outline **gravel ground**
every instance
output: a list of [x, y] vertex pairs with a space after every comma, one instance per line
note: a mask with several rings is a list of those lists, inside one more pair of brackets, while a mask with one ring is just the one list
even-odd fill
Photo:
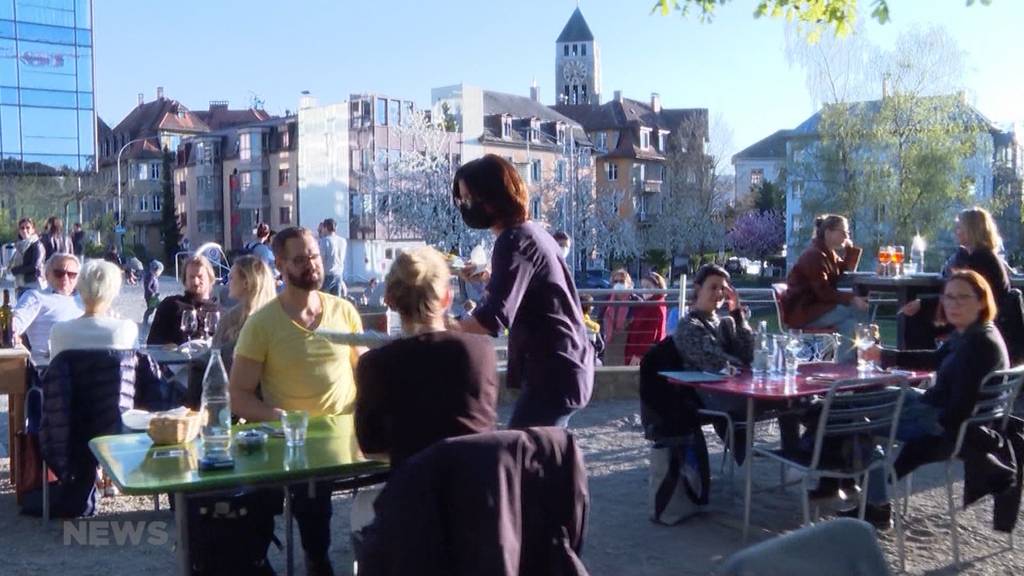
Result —
[[[572, 427], [584, 451], [588, 472], [592, 506], [583, 559], [592, 574], [602, 576], [635, 575], [666, 576], [709, 574], [731, 554], [741, 549], [742, 499], [739, 473], [732, 494], [725, 479], [713, 481], [712, 504], [706, 511], [676, 527], [657, 526], [647, 519], [647, 445], [640, 432], [637, 400], [615, 400], [594, 403], [574, 418]], [[9, 469], [6, 453], [6, 415], [0, 414], [0, 528], [3, 539], [4, 562], [0, 574], [101, 574], [105, 576], [173, 573], [173, 519], [164, 497], [161, 511], [153, 511], [150, 498], [123, 497], [102, 498], [97, 518], [76, 523], [52, 521], [46, 526], [38, 519], [19, 516], [7, 478]], [[1024, 573], [1024, 551], [1007, 549], [1005, 536], [991, 531], [991, 498], [960, 514], [962, 563], [959, 573], [952, 568], [942, 468], [935, 465], [920, 469], [914, 476], [914, 493], [907, 522], [907, 573], [916, 575], [973, 574], [992, 576]], [[800, 505], [796, 487], [783, 492], [773, 489], [754, 494], [752, 541], [759, 541], [799, 527]], [[334, 498], [333, 544], [331, 555], [339, 574], [348, 573], [352, 558], [348, 527], [352, 496], [338, 493]], [[95, 545], [79, 543], [75, 535], [111, 527], [108, 521], [148, 522], [139, 543]], [[144, 308], [140, 287], [125, 287], [116, 307], [121, 316], [140, 320]], [[755, 483], [767, 487], [778, 478], [777, 468], [761, 461], [754, 464]], [[896, 566], [895, 534], [891, 531], [879, 537], [892, 566]], [[716, 474], [721, 445], [712, 441], [710, 448]], [[271, 562], [282, 572], [283, 555], [272, 547]], [[173, 293], [173, 287], [165, 286], [164, 294]], [[507, 419], [509, 410], [504, 406], [502, 416]]]

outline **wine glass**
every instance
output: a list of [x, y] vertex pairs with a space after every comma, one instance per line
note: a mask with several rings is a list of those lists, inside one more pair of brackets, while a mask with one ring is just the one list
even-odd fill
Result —
[[803, 356], [804, 346], [802, 335], [802, 331], [793, 329], [789, 331], [786, 343], [786, 375], [795, 375], [797, 371], [797, 367]]
[[892, 251], [890, 246], [883, 245], [879, 247], [878, 256], [878, 260], [880, 265], [881, 273], [884, 276], [888, 275], [888, 265], [891, 259]]
[[182, 313], [180, 326], [182, 333], [186, 336], [187, 340], [191, 340], [194, 335], [197, 334], [199, 328], [197, 311], [194, 308], [184, 309]]
[[857, 323], [855, 330], [855, 343], [857, 350], [857, 368], [859, 372], [869, 372], [874, 370], [874, 366], [872, 362], [863, 358], [863, 353], [872, 348], [877, 342], [877, 324]]
[[890, 257], [895, 269], [894, 275], [899, 276], [902, 272], [905, 253], [905, 247], [901, 245], [898, 245], [893, 247]]
[[216, 332], [220, 319], [220, 311], [215, 309], [211, 310], [207, 310], [204, 317], [203, 327], [207, 338], [211, 339]]

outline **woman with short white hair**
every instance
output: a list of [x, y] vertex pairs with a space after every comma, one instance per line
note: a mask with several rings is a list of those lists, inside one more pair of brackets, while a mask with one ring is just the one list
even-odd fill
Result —
[[123, 279], [121, 270], [115, 265], [102, 260], [90, 260], [82, 268], [78, 283], [78, 289], [85, 311], [84, 315], [80, 318], [54, 324], [50, 337], [50, 356], [55, 357], [62, 351], [72, 349], [100, 350], [107, 349], [133, 349], [137, 346], [138, 330], [137, 325], [131, 321], [110, 316], [110, 310], [113, 302], [120, 293]]

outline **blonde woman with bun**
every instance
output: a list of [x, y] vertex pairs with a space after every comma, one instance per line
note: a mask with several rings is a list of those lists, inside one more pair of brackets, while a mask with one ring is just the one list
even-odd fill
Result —
[[484, 336], [448, 330], [447, 311], [452, 301], [451, 279], [447, 262], [440, 253], [427, 246], [399, 254], [385, 280], [385, 303], [400, 314], [404, 338], [365, 353], [357, 366], [356, 431], [363, 453], [389, 456], [394, 468], [419, 451], [441, 439], [494, 430], [496, 419], [497, 387], [496, 356], [490, 339]]

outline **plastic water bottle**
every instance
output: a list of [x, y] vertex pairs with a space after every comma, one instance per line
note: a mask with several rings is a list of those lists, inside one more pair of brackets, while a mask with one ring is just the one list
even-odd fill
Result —
[[227, 374], [222, 361], [220, 349], [213, 349], [203, 380], [203, 388], [201, 400], [201, 415], [202, 421], [201, 436], [205, 454], [227, 455], [230, 446], [232, 425], [231, 420], [230, 395]]
[[400, 337], [404, 334], [401, 320], [401, 315], [396, 311], [389, 307], [386, 311], [386, 331], [389, 336]]
[[770, 352], [769, 345], [769, 339], [767, 331], [767, 321], [761, 321], [755, 335], [752, 365], [752, 371], [755, 376], [764, 376], [768, 373]]

